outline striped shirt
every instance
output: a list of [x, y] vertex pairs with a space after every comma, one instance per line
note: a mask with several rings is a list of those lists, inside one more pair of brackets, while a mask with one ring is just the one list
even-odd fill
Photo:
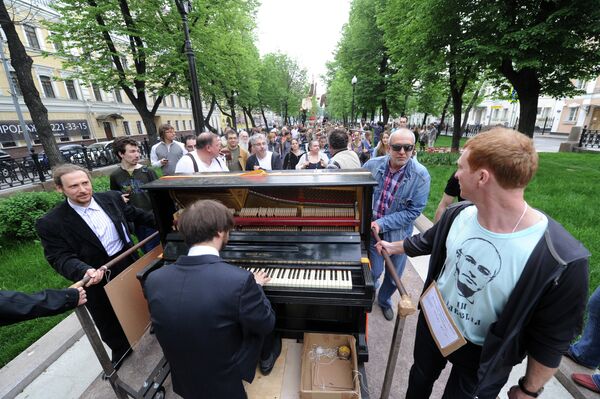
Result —
[[[86, 223], [98, 238], [109, 256], [113, 256], [124, 248], [124, 244], [118, 234], [115, 225], [108, 215], [99, 205], [93, 197], [88, 207], [84, 207], [74, 204], [69, 199], [68, 201], [69, 205], [73, 208]], [[122, 227], [126, 238], [127, 234], [124, 226], [122, 224]]]
[[388, 163], [385, 170], [384, 177], [383, 186], [380, 197], [376, 201], [374, 205], [373, 220], [381, 219], [386, 214], [386, 210], [391, 206], [392, 201], [405, 173], [406, 165], [404, 165], [398, 170], [394, 172], [391, 171]]

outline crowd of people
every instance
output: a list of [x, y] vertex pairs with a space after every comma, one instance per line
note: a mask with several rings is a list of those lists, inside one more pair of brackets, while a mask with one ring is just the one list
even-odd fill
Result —
[[[377, 304], [386, 320], [394, 320], [392, 297], [396, 290], [394, 280], [385, 272], [383, 250], [389, 254], [397, 274], [402, 276], [408, 256], [431, 255], [424, 289], [435, 288], [465, 344], [443, 357], [424, 310], [419, 314], [407, 398], [427, 398], [446, 363], [453, 364], [443, 398], [496, 398], [514, 365], [527, 358], [527, 372], [509, 392], [510, 399], [537, 397], [555, 372], [564, 354], [586, 367], [595, 368], [600, 362], [598, 319], [600, 295], [597, 289], [589, 303], [589, 322], [580, 341], [571, 345], [582, 324], [587, 298], [589, 252], [557, 222], [525, 201], [523, 193], [538, 168], [538, 157], [531, 139], [511, 129], [497, 128], [476, 135], [467, 142], [438, 207], [432, 229], [413, 236], [413, 225], [429, 200], [431, 179], [427, 168], [418, 161], [417, 148], [434, 145], [437, 129], [433, 124], [421, 130], [409, 129], [405, 117], [393, 129], [377, 124], [372, 131], [331, 125], [314, 128], [286, 126], [268, 131], [254, 127], [250, 132], [227, 129], [221, 137], [209, 131], [177, 141], [173, 127], [164, 124], [159, 130], [161, 141], [151, 148], [151, 164], [162, 169], [163, 175], [264, 170], [359, 169], [369, 170], [377, 184], [373, 189], [371, 229], [383, 239], [377, 245], [373, 239], [368, 249]], [[190, 250], [173, 265], [152, 273], [143, 284], [157, 338], [171, 366], [174, 391], [185, 397], [245, 398], [242, 380], [252, 381], [257, 362], [262, 373], [268, 375], [281, 351], [281, 340], [273, 330], [276, 316], [261, 287], [270, 280], [263, 272], [254, 273], [229, 265], [219, 255], [234, 225], [230, 211], [217, 201], [200, 200], [184, 210], [177, 225]], [[132, 247], [131, 232], [145, 238], [156, 231], [150, 203], [141, 186], [157, 178], [152, 169], [141, 164], [137, 142], [125, 138], [115, 141], [115, 152], [122, 164], [110, 177], [112, 192], [93, 193], [89, 171], [70, 164], [55, 168], [53, 176], [58, 191], [64, 194], [66, 200], [42, 218], [35, 225], [49, 264], [72, 282], [89, 276], [86, 289], [42, 293], [26, 298], [12, 292], [0, 292], [0, 313], [11, 322], [54, 313], [86, 303], [105, 343], [111, 348], [115, 367], [132, 351], [102, 288], [108, 281], [107, 271], [100, 266]], [[576, 374], [574, 381], [600, 393], [598, 375]], [[134, 256], [111, 269], [113, 279]], [[150, 242], [146, 251], [159, 243]]]

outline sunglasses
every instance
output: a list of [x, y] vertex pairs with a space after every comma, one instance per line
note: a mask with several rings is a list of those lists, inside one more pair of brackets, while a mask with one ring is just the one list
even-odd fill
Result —
[[391, 146], [390, 144], [391, 149], [398, 152], [404, 149], [405, 152], [409, 152], [413, 150], [414, 149], [414, 145], [410, 144], [392, 144]]

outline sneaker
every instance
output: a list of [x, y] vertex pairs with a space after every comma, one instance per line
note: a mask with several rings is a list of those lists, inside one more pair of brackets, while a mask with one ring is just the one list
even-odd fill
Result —
[[574, 382], [594, 392], [599, 393], [600, 393], [600, 387], [596, 384], [591, 375], [587, 374], [573, 373], [571, 376]]
[[394, 319], [394, 312], [391, 307], [387, 308], [382, 308], [381, 307], [383, 315], [384, 316], [386, 320], [391, 321]]

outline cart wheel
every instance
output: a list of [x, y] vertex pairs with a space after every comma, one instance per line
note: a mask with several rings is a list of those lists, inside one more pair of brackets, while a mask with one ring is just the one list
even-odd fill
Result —
[[152, 399], [164, 399], [166, 395], [165, 394], [165, 388], [161, 386], [153, 396]]

